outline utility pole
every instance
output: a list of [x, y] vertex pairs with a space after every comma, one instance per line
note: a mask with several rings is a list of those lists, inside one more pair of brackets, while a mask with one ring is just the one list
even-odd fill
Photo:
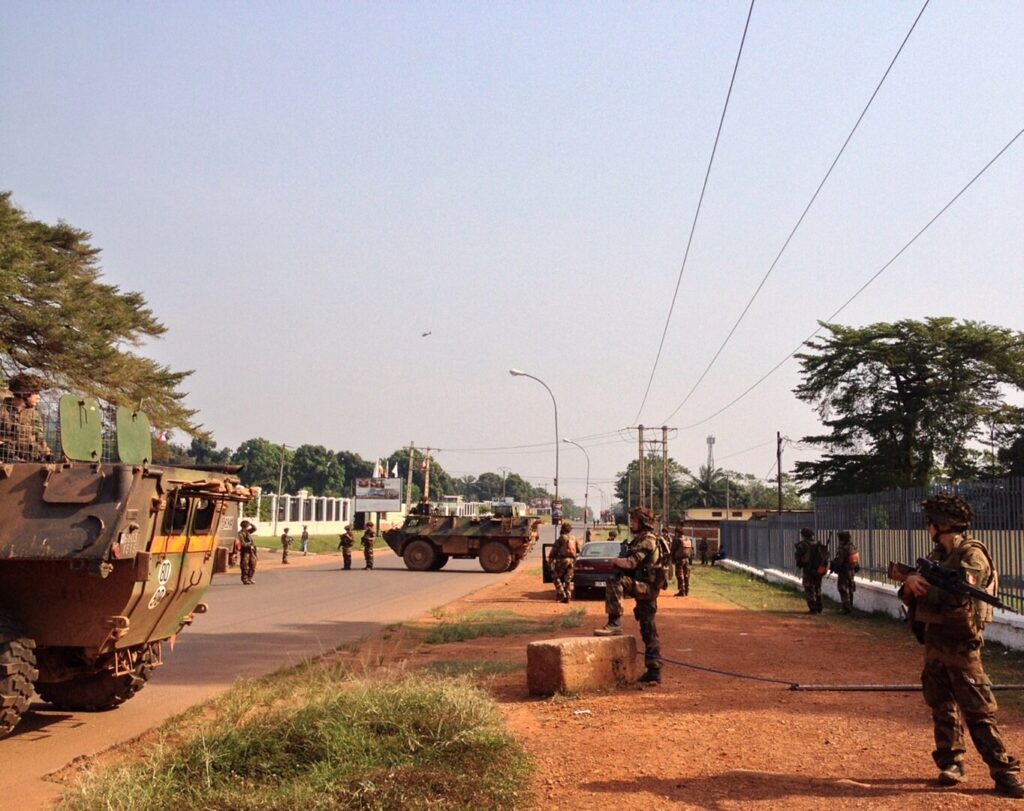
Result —
[[777, 480], [778, 498], [778, 514], [781, 515], [783, 508], [783, 493], [782, 470], [782, 451], [783, 447], [782, 442], [781, 432], [777, 432], [777, 472], [778, 476]]
[[512, 471], [508, 466], [501, 466], [497, 469], [502, 473], [502, 500], [506, 499], [506, 482], [507, 474]]
[[425, 464], [424, 483], [424, 499], [429, 502], [430, 492], [430, 477], [431, 457], [431, 453], [433, 449], [429, 447], [425, 449], [424, 464]]
[[639, 424], [638, 428], [639, 440], [638, 471], [639, 508], [645, 507], [645, 488], [646, 484], [645, 467], [644, 427], [645, 426]]
[[668, 426], [662, 426], [662, 520], [663, 525], [667, 526], [669, 519], [669, 493], [668, 484], [669, 480], [668, 475]]
[[413, 469], [415, 457], [415, 444], [411, 440], [409, 446], [408, 464], [406, 488], [406, 506], [408, 512], [412, 502], [412, 483]]

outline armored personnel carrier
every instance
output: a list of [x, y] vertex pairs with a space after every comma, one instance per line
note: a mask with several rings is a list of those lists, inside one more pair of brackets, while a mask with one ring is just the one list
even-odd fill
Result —
[[494, 505], [492, 514], [472, 517], [435, 515], [425, 509], [407, 516], [402, 526], [384, 531], [384, 538], [391, 549], [403, 559], [407, 568], [416, 571], [440, 570], [451, 558], [478, 559], [483, 570], [490, 573], [498, 573], [515, 569], [537, 541], [540, 522], [536, 517], [517, 515], [514, 506], [500, 502]]
[[217, 563], [223, 568], [226, 557], [218, 553], [218, 535], [233, 537], [238, 506], [252, 495], [238, 484], [237, 468], [190, 469], [152, 464], [151, 428], [146, 414], [126, 408], [104, 408], [93, 398], [65, 395], [59, 401], [59, 424], [46, 448], [48, 458], [13, 452], [0, 436], [0, 615], [0, 736], [13, 730], [36, 691], [44, 701], [69, 710], [104, 710], [118, 706], [139, 691], [161, 663], [162, 642], [172, 638], [206, 608], [202, 600]]

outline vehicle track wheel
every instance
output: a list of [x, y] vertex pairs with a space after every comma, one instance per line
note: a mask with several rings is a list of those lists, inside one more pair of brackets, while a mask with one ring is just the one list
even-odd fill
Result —
[[36, 644], [24, 635], [17, 623], [7, 617], [0, 615], [0, 736], [6, 735], [14, 729], [29, 706], [34, 692], [33, 684], [38, 675], [34, 650]]
[[148, 646], [140, 655], [134, 669], [129, 673], [117, 676], [107, 669], [98, 673], [79, 676], [66, 681], [51, 683], [41, 683], [35, 686], [41, 698], [60, 709], [87, 711], [102, 711], [112, 709], [127, 701], [143, 688], [151, 676], [154, 668], [154, 658]]
[[438, 554], [434, 562], [431, 567], [431, 570], [435, 571], [440, 570], [445, 566], [450, 559], [448, 555], [442, 554]]
[[508, 571], [512, 561], [512, 556], [510, 550], [504, 543], [497, 541], [490, 541], [480, 549], [479, 558], [481, 568], [487, 573], [499, 573]]
[[415, 571], [426, 571], [431, 570], [437, 557], [437, 552], [432, 544], [424, 540], [413, 540], [408, 544], [403, 553], [403, 559], [408, 569]]

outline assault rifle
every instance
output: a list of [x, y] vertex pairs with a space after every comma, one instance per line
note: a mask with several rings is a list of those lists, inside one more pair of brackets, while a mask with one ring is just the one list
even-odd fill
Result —
[[897, 582], [904, 582], [908, 576], [915, 573], [920, 575], [931, 585], [949, 593], [967, 596], [1001, 609], [1013, 611], [1011, 607], [1002, 602], [999, 597], [964, 581], [957, 571], [941, 567], [938, 563], [924, 558], [918, 558], [916, 568], [902, 563], [889, 561], [888, 577]]

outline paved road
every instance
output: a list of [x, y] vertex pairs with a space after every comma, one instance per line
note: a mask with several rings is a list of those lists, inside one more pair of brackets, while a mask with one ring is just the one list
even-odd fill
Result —
[[[144, 690], [117, 710], [103, 713], [58, 712], [42, 702], [36, 703], [12, 735], [0, 740], [0, 756], [5, 764], [0, 774], [0, 807], [45, 808], [58, 795], [55, 785], [42, 778], [79, 758], [99, 753], [167, 721], [170, 717], [227, 689], [238, 678], [262, 675], [361, 638], [387, 624], [412, 619], [507, 576], [482, 573], [477, 562], [453, 560], [440, 572], [410, 572], [396, 556], [378, 551], [375, 570], [363, 571], [361, 555], [356, 553], [353, 571], [340, 571], [340, 557], [302, 558], [293, 554], [294, 565], [270, 564], [271, 554], [264, 551], [254, 586], [243, 586], [236, 574], [217, 576], [205, 599], [210, 610], [182, 633], [173, 651], [164, 645], [164, 663]], [[544, 541], [554, 536], [548, 526], [541, 536]], [[539, 563], [539, 543], [530, 556]]]

